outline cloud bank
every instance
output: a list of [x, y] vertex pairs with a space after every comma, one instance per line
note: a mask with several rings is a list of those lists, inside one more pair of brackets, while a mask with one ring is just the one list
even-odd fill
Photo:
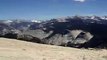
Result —
[[73, 1], [80, 2], [85, 2], [87, 0], [75, 0]]

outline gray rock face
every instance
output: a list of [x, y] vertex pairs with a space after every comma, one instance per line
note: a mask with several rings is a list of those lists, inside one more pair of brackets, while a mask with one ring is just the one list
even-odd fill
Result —
[[35, 37], [31, 36], [33, 35], [22, 34], [18, 34], [17, 37], [18, 40], [22, 40], [32, 42], [41, 43], [41, 40], [39, 38]]
[[[34, 37], [38, 38], [38, 41], [40, 41], [40, 43], [48, 44], [53, 45], [66, 46], [75, 47], [79, 47], [80, 45], [85, 43], [89, 41], [93, 36], [88, 32], [84, 32], [85, 31], [79, 30], [74, 30], [70, 31], [69, 29], [69, 33], [62, 35], [63, 34], [58, 34], [53, 31], [46, 32], [41, 29], [36, 29], [38, 30], [30, 30], [24, 31], [18, 34], [18, 35], [17, 39], [22, 39], [23, 40], [30, 41], [34, 40]], [[33, 41], [36, 42], [36, 41], [37, 40]], [[82, 31], [83, 33], [82, 35]]]
[[37, 29], [35, 30], [27, 30], [20, 33], [17, 35], [30, 35], [34, 37], [36, 37], [40, 39], [42, 39], [49, 36], [51, 33], [52, 35], [52, 31], [48, 32], [48, 33], [43, 31], [42, 29]]
[[3, 36], [8, 33], [11, 32], [11, 27], [5, 24], [1, 23], [0, 24], [0, 36]]

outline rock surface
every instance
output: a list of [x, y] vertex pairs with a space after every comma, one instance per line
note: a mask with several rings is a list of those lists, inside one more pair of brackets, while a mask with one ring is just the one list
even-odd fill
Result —
[[0, 60], [107, 60], [107, 50], [105, 49], [100, 50], [94, 49], [88, 49], [90, 50], [84, 49], [69, 48], [67, 47], [53, 46], [40, 44], [28, 42], [22, 41], [20, 41], [13, 39], [0, 38]]

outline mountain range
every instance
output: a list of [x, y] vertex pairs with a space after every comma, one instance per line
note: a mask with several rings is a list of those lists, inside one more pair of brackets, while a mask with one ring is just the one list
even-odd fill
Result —
[[88, 47], [95, 48], [103, 48], [107, 47], [107, 27], [106, 29], [107, 25], [107, 16], [100, 17], [98, 16], [74, 16], [70, 17], [66, 17], [53, 19], [44, 21], [33, 20], [27, 21], [29, 20], [0, 20], [0, 36], [3, 37], [9, 38], [13, 38], [17, 39], [22, 40], [33, 42], [47, 44], [53, 45], [64, 46], [80, 48], [84, 47], [85, 48], [90, 48]]

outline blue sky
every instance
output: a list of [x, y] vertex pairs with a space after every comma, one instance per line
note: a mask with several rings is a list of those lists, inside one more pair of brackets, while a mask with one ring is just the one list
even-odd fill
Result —
[[77, 15], [99, 15], [97, 16], [107, 15], [107, 0], [0, 0], [0, 19], [40, 19], [40, 20], [53, 18], [60, 17], [72, 16]]

